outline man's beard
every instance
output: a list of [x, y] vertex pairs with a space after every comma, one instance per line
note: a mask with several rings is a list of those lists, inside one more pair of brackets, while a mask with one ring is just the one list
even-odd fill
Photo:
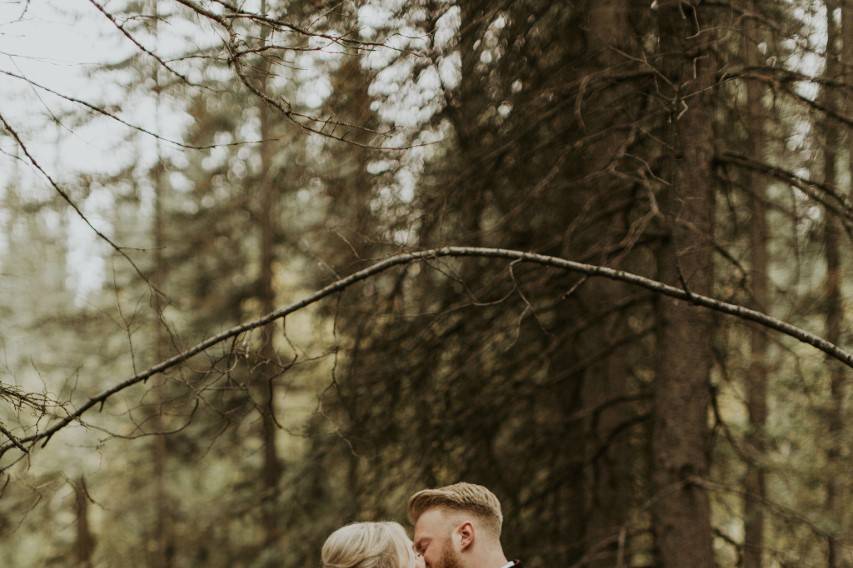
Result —
[[429, 568], [463, 568], [460, 557], [453, 548], [452, 543], [449, 539], [445, 544], [442, 554], [438, 561], [438, 564]]

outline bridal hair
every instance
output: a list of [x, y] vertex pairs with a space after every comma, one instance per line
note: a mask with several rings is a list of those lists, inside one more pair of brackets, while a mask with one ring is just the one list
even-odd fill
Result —
[[416, 523], [418, 518], [426, 511], [433, 508], [443, 508], [455, 511], [461, 511], [470, 513], [476, 516], [494, 531], [496, 535], [500, 536], [503, 517], [499, 500], [490, 490], [483, 486], [464, 482], [433, 489], [426, 489], [413, 494], [408, 503], [408, 514], [412, 523]]
[[394, 522], [361, 522], [344, 526], [333, 532], [324, 543], [321, 554], [323, 568], [414, 568], [415, 558], [409, 538], [401, 525]]

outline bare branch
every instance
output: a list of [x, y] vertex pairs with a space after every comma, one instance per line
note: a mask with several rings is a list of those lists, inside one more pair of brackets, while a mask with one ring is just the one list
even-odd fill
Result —
[[164, 68], [188, 85], [205, 88], [204, 85], [200, 85], [193, 82], [187, 77], [173, 68], [155, 53], [144, 46], [131, 34], [126, 30], [123, 24], [119, 23], [113, 15], [107, 11], [104, 7], [94, 0], [88, 0], [94, 6], [126, 37], [143, 52], [156, 60]]
[[0, 433], [7, 437], [12, 445], [20, 450], [25, 453], [29, 453], [29, 450], [21, 444], [21, 443], [13, 433], [4, 427], [2, 423], [0, 423]]
[[241, 141], [224, 144], [198, 145], [191, 145], [165, 137], [145, 128], [127, 121], [115, 114], [103, 108], [83, 100], [64, 94], [22, 75], [0, 69], [0, 73], [10, 77], [24, 81], [34, 87], [73, 103], [83, 106], [92, 111], [107, 117], [127, 127], [148, 135], [156, 139], [185, 149], [200, 150], [206, 150], [215, 148], [221, 146], [233, 146], [243, 144], [259, 143], [263, 141]]
[[306, 37], [322, 38], [340, 46], [361, 50], [371, 50], [377, 48], [389, 49], [403, 53], [418, 55], [423, 55], [413, 51], [396, 48], [381, 42], [373, 42], [356, 39], [345, 35], [336, 35], [311, 31], [286, 21], [268, 15], [242, 10], [237, 6], [221, 0], [215, 2], [227, 9], [231, 13], [217, 14], [204, 8], [192, 0], [174, 0], [178, 3], [183, 5], [197, 13], [229, 29], [231, 28], [230, 21], [240, 19], [248, 20], [268, 26], [276, 30], [284, 30], [296, 33]]
[[[848, 229], [853, 221], [853, 206], [838, 188], [803, 177], [779, 167], [752, 159], [742, 155], [731, 152], [727, 152], [716, 159], [722, 163], [727, 163], [755, 171], [777, 180], [785, 182], [795, 187], [839, 217]], [[827, 198], [821, 197], [815, 190], [825, 194]]]
[[[336, 281], [297, 302], [274, 311], [260, 318], [233, 327], [209, 338], [189, 349], [136, 374], [93, 397], [53, 425], [40, 433], [19, 439], [19, 443], [31, 445], [42, 440], [43, 446], [58, 431], [75, 421], [96, 405], [101, 405], [113, 395], [153, 376], [171, 369], [215, 345], [282, 318], [343, 290], [358, 282], [368, 279], [393, 267], [445, 257], [469, 257], [496, 258], [536, 264], [587, 275], [625, 282], [692, 304], [754, 322], [787, 335], [812, 346], [853, 369], [853, 354], [810, 332], [752, 309], [692, 292], [632, 273], [601, 266], [581, 263], [556, 257], [508, 249], [451, 246], [392, 256]], [[8, 443], [0, 447], [0, 458], [15, 445]]]
[[4, 128], [14, 139], [26, 156], [29, 161], [48, 181], [53, 188], [72, 208], [75, 212], [96, 235], [105, 242], [120, 255], [128, 261], [135, 271], [155, 292], [159, 292], [136, 264], [125, 251], [124, 247], [118, 245], [105, 234], [95, 227], [69, 195], [44, 169], [29, 151], [29, 150], [17, 132], [7, 121], [4, 116], [0, 112], [0, 122], [2, 122]]

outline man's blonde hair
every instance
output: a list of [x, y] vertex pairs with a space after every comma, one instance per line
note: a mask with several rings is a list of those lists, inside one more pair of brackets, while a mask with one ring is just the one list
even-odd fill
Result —
[[394, 522], [362, 522], [352, 524], [339, 528], [329, 536], [322, 547], [321, 557], [323, 568], [414, 568], [415, 558], [409, 538], [401, 525]]
[[463, 482], [433, 489], [427, 489], [417, 492], [408, 501], [408, 514], [412, 523], [416, 523], [419, 517], [428, 510], [434, 508], [440, 508], [471, 513], [479, 518], [500, 537], [503, 516], [500, 503], [496, 496], [484, 486]]

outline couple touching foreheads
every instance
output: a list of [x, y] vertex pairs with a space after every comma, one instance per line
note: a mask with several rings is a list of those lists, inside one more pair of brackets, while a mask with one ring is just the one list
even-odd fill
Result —
[[494, 494], [483, 486], [463, 482], [439, 488], [422, 490], [412, 496], [408, 504], [408, 515], [414, 526], [414, 543], [410, 540], [402, 526], [394, 522], [361, 522], [342, 527], [329, 536], [322, 549], [323, 568], [509, 568], [521, 565], [518, 561], [508, 561], [503, 552], [500, 540], [502, 517], [500, 502]]

